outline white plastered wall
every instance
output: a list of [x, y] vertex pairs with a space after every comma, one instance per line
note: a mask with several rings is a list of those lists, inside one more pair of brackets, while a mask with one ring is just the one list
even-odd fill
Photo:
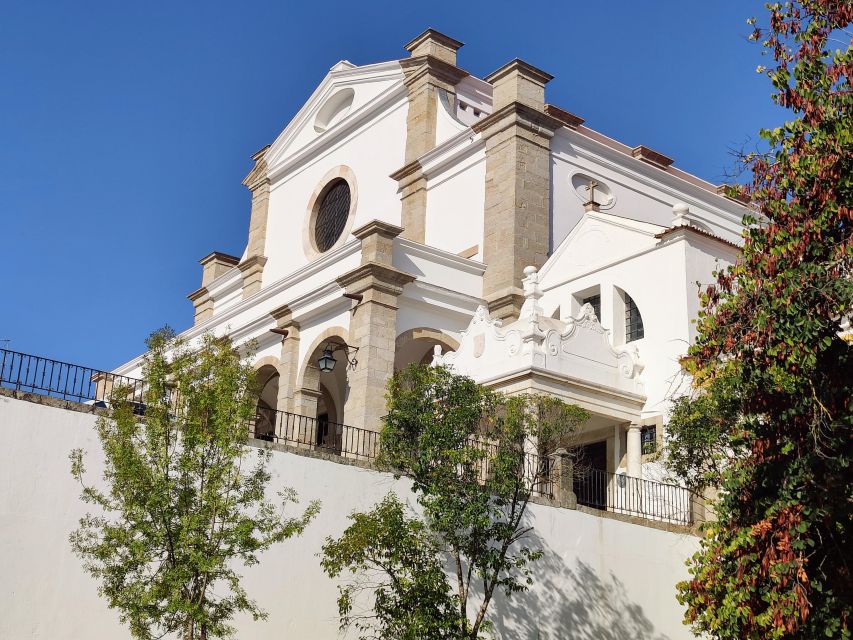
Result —
[[268, 258], [263, 275], [264, 286], [286, 276], [311, 261], [312, 257], [305, 254], [303, 246], [303, 229], [308, 223], [310, 197], [329, 171], [341, 165], [349, 167], [355, 176], [357, 192], [357, 204], [350, 230], [376, 219], [399, 225], [401, 208], [397, 183], [388, 176], [401, 167], [404, 161], [405, 139], [399, 132], [406, 130], [407, 99], [403, 96], [394, 105], [364, 127], [359, 129], [336, 144], [271, 184], [268, 216], [265, 254]]
[[[127, 637], [116, 616], [97, 596], [97, 583], [82, 571], [80, 560], [69, 551], [68, 536], [87, 509], [79, 499], [80, 486], [70, 477], [67, 455], [74, 446], [87, 449], [88, 477], [95, 481], [103, 469], [94, 430], [95, 416], [0, 396], [0, 540], [0, 571], [0, 638], [82, 638], [104, 640]], [[563, 639], [569, 629], [574, 640], [682, 640], [692, 637], [681, 623], [682, 611], [675, 599], [675, 583], [687, 577], [684, 561], [697, 549], [697, 538], [683, 533], [673, 533], [585, 513], [531, 504], [528, 523], [534, 527], [534, 544], [545, 551], [534, 571], [535, 584], [529, 593], [495, 601], [496, 637], [502, 640]], [[289, 486], [297, 490], [302, 501], [321, 499], [323, 509], [301, 538], [288, 540], [262, 555], [260, 564], [244, 571], [247, 592], [269, 613], [269, 620], [255, 623], [243, 616], [235, 620], [240, 640], [292, 638], [339, 639], [336, 615], [337, 585], [322, 573], [317, 555], [326, 536], [339, 536], [346, 526], [349, 512], [368, 509], [391, 490], [412, 504], [408, 480], [343, 464], [279, 452], [273, 453], [271, 489]]]
[[572, 184], [572, 177], [576, 174], [586, 175], [604, 183], [614, 197], [612, 208], [604, 210], [626, 217], [667, 227], [673, 221], [672, 206], [678, 202], [685, 202], [690, 206], [692, 218], [726, 240], [733, 242], [739, 241], [741, 230], [740, 220], [745, 209], [731, 201], [627, 155], [605, 147], [577, 132], [562, 127], [551, 140], [552, 166], [552, 247], [557, 247], [582, 217], [585, 192], [579, 194]]
[[613, 346], [625, 345], [624, 322], [624, 311], [618, 298], [620, 289], [628, 293], [636, 302], [643, 320], [645, 337], [629, 344], [636, 346], [641, 360], [645, 366], [642, 377], [648, 399], [644, 409], [644, 416], [665, 412], [667, 398], [671, 395], [671, 385], [680, 369], [678, 358], [686, 352], [689, 336], [689, 320], [687, 313], [683, 246], [673, 244], [646, 251], [629, 259], [582, 274], [565, 283], [548, 289], [542, 299], [542, 305], [549, 316], [559, 307], [559, 315], [564, 318], [576, 312], [579, 303], [578, 294], [598, 287], [601, 297], [601, 323], [610, 332]]
[[485, 193], [485, 150], [481, 149], [428, 178], [427, 189], [426, 243], [453, 253], [458, 253], [477, 246], [477, 252], [468, 256], [477, 260], [483, 260], [484, 211]]

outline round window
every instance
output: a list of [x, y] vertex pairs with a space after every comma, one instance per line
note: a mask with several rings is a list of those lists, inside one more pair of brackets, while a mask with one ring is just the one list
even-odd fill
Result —
[[344, 230], [349, 216], [351, 200], [351, 194], [349, 185], [344, 179], [338, 179], [331, 183], [326, 189], [320, 200], [317, 210], [314, 227], [314, 239], [318, 251], [325, 252], [332, 248], [339, 239]]

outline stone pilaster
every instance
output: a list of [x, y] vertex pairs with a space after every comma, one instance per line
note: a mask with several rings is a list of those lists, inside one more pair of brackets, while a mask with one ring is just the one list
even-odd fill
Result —
[[213, 316], [213, 301], [210, 296], [207, 288], [201, 287], [187, 296], [194, 306], [194, 326], [207, 320]]
[[347, 294], [362, 297], [352, 310], [349, 335], [349, 345], [358, 348], [358, 367], [348, 375], [350, 392], [346, 402], [345, 413], [347, 423], [354, 427], [378, 431], [385, 412], [386, 385], [393, 373], [397, 312], [397, 300], [405, 285], [415, 280], [415, 276], [396, 269], [392, 266], [393, 239], [402, 231], [401, 227], [374, 221], [352, 232], [362, 241], [362, 265], [336, 279]]
[[541, 267], [547, 259], [550, 246], [550, 139], [563, 122], [545, 111], [544, 88], [552, 76], [520, 60], [514, 60], [485, 78], [493, 87], [493, 112], [472, 127], [485, 139], [486, 165], [484, 228], [484, 260], [487, 265], [483, 293], [493, 316], [502, 319], [516, 319], [524, 299], [517, 284], [522, 280], [525, 266]]
[[299, 367], [300, 326], [298, 322], [294, 321], [291, 309], [286, 305], [282, 305], [269, 314], [276, 320], [276, 328], [280, 331], [287, 331], [287, 335], [282, 337], [282, 344], [279, 362], [279, 382], [277, 402], [278, 410], [283, 411], [294, 412], [296, 389]]
[[408, 93], [407, 132], [405, 155], [405, 166], [390, 177], [398, 181], [401, 194], [403, 237], [419, 242], [425, 242], [426, 181], [416, 160], [436, 146], [437, 113], [443, 98], [452, 108], [455, 98], [455, 85], [469, 73], [456, 67], [457, 50], [464, 44], [430, 28], [405, 46], [410, 53], [410, 57], [401, 61]]
[[[267, 166], [265, 155], [270, 146], [268, 145], [251, 157], [256, 162], [254, 167], [242, 183], [251, 191], [252, 196], [248, 243], [245, 262], [240, 265], [244, 280], [243, 289], [243, 299], [247, 298], [259, 290], [261, 286], [263, 267], [266, 262], [264, 255], [266, 238], [270, 183], [267, 173]], [[245, 269], [244, 264], [248, 265]]]
[[243, 299], [246, 299], [261, 289], [263, 268], [267, 261], [266, 256], [250, 256], [238, 265], [241, 271], [243, 279]]

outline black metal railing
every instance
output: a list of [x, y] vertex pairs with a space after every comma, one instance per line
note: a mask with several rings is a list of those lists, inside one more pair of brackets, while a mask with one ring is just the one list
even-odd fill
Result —
[[596, 469], [575, 469], [573, 480], [573, 488], [579, 504], [598, 509], [640, 517], [647, 519], [679, 524], [690, 524], [692, 520], [692, 510], [693, 500], [689, 490], [680, 486], [632, 477], [622, 474], [616, 474]]
[[[526, 487], [535, 495], [549, 498], [553, 497], [553, 479], [550, 473], [550, 459], [546, 456], [542, 456], [530, 451], [523, 451], [523, 443], [516, 452], [517, 472], [525, 481]], [[493, 464], [499, 452], [499, 448], [497, 444], [479, 437], [470, 437], [467, 444], [483, 451], [485, 455], [475, 463], [477, 477], [483, 482], [493, 474]]]
[[[0, 348], [0, 387], [84, 403], [107, 403], [115, 389], [122, 388], [128, 400], [136, 405], [140, 414], [144, 413], [144, 389], [142, 380], [91, 368]], [[576, 465], [572, 481], [573, 489], [579, 504], [598, 509], [672, 523], [688, 524], [692, 522], [693, 497], [688, 489], [676, 485], [641, 479]], [[250, 433], [257, 438], [364, 460], [375, 460], [379, 453], [379, 434], [374, 431], [331, 422], [323, 419], [260, 407], [250, 427]], [[549, 457], [524, 451], [520, 470], [535, 495], [554, 497], [554, 484]], [[478, 473], [485, 479], [490, 472], [490, 461], [497, 450], [493, 443], [477, 440], [476, 444], [487, 451]]]
[[114, 389], [121, 387], [126, 390], [128, 401], [141, 404], [143, 400], [143, 384], [141, 380], [64, 362], [4, 349], [0, 349], [0, 387], [84, 403], [107, 401]]
[[258, 439], [277, 442], [292, 446], [319, 450], [347, 457], [369, 460], [377, 459], [379, 451], [379, 432], [332, 422], [319, 418], [259, 407], [256, 419], [251, 426], [253, 436]]

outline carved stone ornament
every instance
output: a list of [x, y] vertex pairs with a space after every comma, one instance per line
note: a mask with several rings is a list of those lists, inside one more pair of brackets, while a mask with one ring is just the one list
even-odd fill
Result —
[[545, 371], [556, 379], [563, 378], [568, 385], [582, 381], [590, 387], [611, 389], [615, 393], [624, 393], [636, 398], [643, 394], [643, 386], [639, 378], [643, 368], [635, 345], [613, 348], [608, 331], [604, 329], [590, 304], [583, 304], [579, 314], [564, 321], [545, 316], [540, 301], [544, 295], [539, 285], [539, 274], [535, 268], [527, 267], [522, 282], [525, 299], [518, 319], [505, 326], [490, 317], [484, 305], [477, 308], [467, 329], [461, 333], [460, 345], [456, 352], [434, 355], [434, 364], [452, 367], [459, 373], [481, 381], [497, 379], [503, 375], [517, 376], [527, 369], [532, 373]]

